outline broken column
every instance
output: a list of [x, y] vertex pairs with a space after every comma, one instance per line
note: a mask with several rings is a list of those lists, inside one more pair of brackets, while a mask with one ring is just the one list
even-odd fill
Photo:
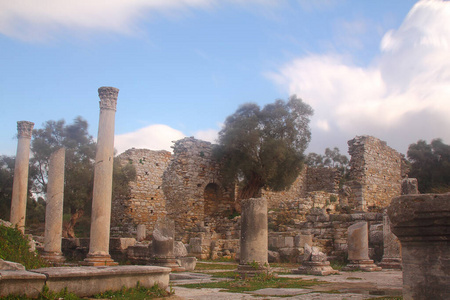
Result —
[[242, 210], [241, 217], [240, 256], [240, 262], [238, 266], [238, 272], [242, 277], [253, 276], [258, 273], [269, 272], [268, 257], [268, 232], [267, 209], [267, 201], [263, 198], [253, 198], [240, 201]]
[[92, 205], [91, 220], [90, 241], [89, 252], [85, 261], [85, 265], [113, 265], [117, 264], [111, 258], [109, 252], [110, 227], [111, 209], [112, 185], [114, 150], [114, 138], [115, 116], [118, 95], [119, 89], [112, 87], [100, 87], [98, 90], [100, 101], [100, 113], [94, 174], [94, 181]]
[[44, 247], [44, 251], [41, 256], [51, 262], [59, 263], [65, 261], [64, 257], [61, 250], [63, 213], [64, 183], [65, 153], [65, 148], [60, 148], [51, 154], [49, 161], [46, 208], [45, 225]]
[[312, 247], [308, 244], [304, 244], [304, 252], [302, 264], [298, 269], [292, 270], [293, 274], [297, 274], [318, 275], [323, 276], [335, 274], [339, 274], [339, 271], [335, 270], [330, 266], [330, 262], [327, 259], [327, 255], [320, 251], [317, 247]]
[[363, 221], [364, 222], [359, 222], [352, 225], [348, 228], [348, 258], [349, 262], [346, 267], [343, 268], [343, 271], [351, 271], [355, 270], [370, 271], [380, 271], [381, 267], [376, 266], [373, 261], [369, 258], [368, 235], [368, 226], [367, 222]]
[[450, 299], [450, 193], [445, 194], [406, 195], [394, 198], [387, 211], [391, 224], [392, 232], [397, 236], [401, 243], [403, 274], [403, 299]]
[[146, 226], [145, 224], [141, 224], [137, 226], [137, 240], [138, 242], [142, 242], [146, 237]]
[[10, 218], [10, 222], [23, 232], [24, 232], [25, 228], [26, 206], [28, 189], [28, 176], [29, 164], [30, 144], [34, 123], [27, 121], [17, 121], [18, 139], [18, 143], [15, 162], [13, 186]]
[[185, 271], [178, 264], [174, 254], [174, 245], [175, 225], [173, 220], [167, 219], [159, 220], [155, 226], [152, 237], [152, 257], [151, 264], [154, 265], [166, 267], [170, 267], [174, 271]]
[[401, 254], [401, 247], [400, 242], [396, 236], [392, 233], [389, 218], [386, 213], [383, 216], [383, 256], [381, 261], [379, 265], [384, 269], [402, 269]]

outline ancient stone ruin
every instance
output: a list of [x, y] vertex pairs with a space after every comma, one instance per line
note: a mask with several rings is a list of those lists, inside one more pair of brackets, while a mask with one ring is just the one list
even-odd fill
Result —
[[[144, 149], [129, 149], [117, 157], [121, 163], [134, 165], [137, 175], [136, 180], [129, 185], [131, 196], [127, 199], [113, 199], [112, 208], [111, 235], [118, 237], [136, 237], [138, 225], [145, 225], [150, 238], [158, 220], [169, 216], [175, 220], [175, 240], [190, 245], [190, 255], [203, 259], [223, 257], [236, 258], [239, 254], [240, 222], [240, 200], [236, 198], [236, 187], [223, 181], [220, 162], [214, 159], [213, 152], [214, 144], [196, 139], [191, 136], [174, 142], [172, 155], [169, 151], [155, 151]], [[368, 222], [370, 256], [379, 262], [383, 255], [383, 212], [393, 197], [402, 195], [402, 180], [412, 182], [407, 177], [402, 157], [399, 153], [378, 139], [370, 136], [359, 136], [349, 142], [350, 166], [350, 181], [340, 188], [340, 171], [330, 168], [310, 168], [305, 166], [291, 187], [281, 193], [263, 189], [261, 196], [267, 200], [269, 235], [269, 249], [278, 251], [281, 259], [295, 261], [300, 261], [303, 254], [303, 246], [298, 246], [302, 236], [312, 236], [311, 245], [319, 248], [332, 258], [344, 259], [347, 255], [347, 228], [360, 221]]]

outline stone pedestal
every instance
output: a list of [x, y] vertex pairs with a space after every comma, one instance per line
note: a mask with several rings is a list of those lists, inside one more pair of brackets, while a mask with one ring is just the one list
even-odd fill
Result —
[[46, 208], [45, 225], [44, 250], [41, 256], [45, 259], [52, 262], [59, 263], [65, 261], [64, 257], [61, 250], [62, 236], [63, 208], [64, 188], [65, 149], [66, 148], [60, 148], [51, 155], [49, 162]]
[[393, 199], [387, 211], [391, 224], [392, 231], [399, 239], [401, 243], [403, 274], [403, 299], [450, 299], [450, 193], [444, 194], [404, 195]]
[[103, 265], [113, 265], [117, 264], [111, 258], [109, 252], [110, 227], [111, 209], [112, 185], [114, 150], [114, 140], [115, 114], [119, 89], [112, 87], [102, 87], [98, 89], [100, 101], [100, 113], [94, 174], [94, 181], [91, 220], [90, 241], [89, 252], [84, 262], [85, 265], [90, 265], [94, 266]]
[[174, 238], [175, 230], [174, 221], [167, 219], [158, 221], [153, 232], [152, 239], [152, 258], [149, 262], [153, 265], [172, 268], [172, 271], [184, 271], [184, 269], [178, 265], [177, 260], [174, 254]]
[[268, 233], [267, 210], [267, 203], [266, 199], [260, 198], [253, 198], [249, 199], [241, 200], [241, 207], [242, 211], [241, 218], [240, 254], [240, 262], [238, 266], [238, 271], [243, 277], [252, 276], [259, 273], [264, 273], [269, 271], [268, 256]]
[[141, 224], [137, 226], [137, 239], [135, 239], [139, 242], [143, 241], [146, 237], [146, 225], [142, 224]]
[[339, 274], [339, 271], [335, 270], [330, 266], [330, 262], [327, 261], [327, 257], [325, 253], [320, 252], [317, 247], [312, 247], [307, 244], [304, 245], [305, 252], [303, 258], [302, 265], [297, 269], [291, 271], [296, 274], [318, 275], [323, 276], [335, 274]]
[[15, 163], [12, 197], [11, 205], [10, 222], [23, 232], [24, 232], [25, 228], [26, 205], [28, 189], [28, 175], [29, 165], [30, 143], [34, 123], [27, 121], [17, 121], [18, 138], [18, 142]]
[[401, 247], [400, 242], [397, 237], [393, 234], [391, 230], [389, 217], [385, 213], [383, 216], [383, 244], [384, 250], [382, 259], [379, 265], [384, 269], [402, 269], [401, 251]]
[[369, 253], [368, 240], [368, 226], [367, 222], [359, 222], [352, 225], [348, 228], [348, 257], [349, 263], [341, 270], [346, 271], [360, 270], [365, 271], [380, 271], [381, 267], [376, 266], [372, 260], [370, 260], [368, 253]]

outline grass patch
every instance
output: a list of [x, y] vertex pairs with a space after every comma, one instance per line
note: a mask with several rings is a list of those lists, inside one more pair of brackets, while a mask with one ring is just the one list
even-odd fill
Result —
[[16, 228], [8, 227], [0, 224], [0, 258], [7, 261], [17, 262], [25, 266], [26, 269], [34, 269], [42, 267], [46, 267], [50, 265], [39, 257], [38, 253], [36, 251], [30, 252], [30, 249], [28, 239], [26, 239], [21, 231]]
[[196, 271], [199, 270], [232, 270], [237, 268], [237, 264], [223, 264], [207, 263], [197, 262], [195, 269]]
[[[266, 288], [307, 288], [316, 285], [324, 283], [324, 282], [316, 280], [305, 280], [294, 278], [278, 278], [272, 275], [268, 274], [261, 274], [252, 278], [244, 279], [236, 278], [231, 280], [225, 281], [205, 283], [193, 284], [179, 285], [187, 288], [219, 288], [227, 292], [240, 293], [248, 291], [252, 291], [261, 289]], [[234, 272], [230, 272], [233, 273], [237, 275], [238, 274]]]
[[346, 263], [342, 261], [332, 260], [331, 262], [330, 260], [330, 265], [333, 269], [341, 271], [340, 270], [346, 266]]
[[[173, 295], [174, 293], [171, 288], [169, 292], [161, 288], [156, 284], [150, 288], [146, 288], [139, 285], [139, 282], [136, 287], [132, 288], [127, 288], [123, 287], [120, 291], [108, 291], [93, 296], [92, 298], [97, 299], [104, 299], [127, 300], [141, 300], [159, 298], [167, 297]], [[24, 296], [12, 295], [4, 297], [0, 297], [0, 300], [31, 300], [29, 299], [38, 300], [77, 300], [88, 299], [84, 297], [81, 298], [74, 294], [69, 292], [65, 289], [57, 293], [51, 292], [46, 285], [43, 290], [37, 298], [31, 298]]]
[[169, 292], [161, 288], [156, 284], [149, 288], [142, 287], [138, 284], [135, 288], [123, 288], [118, 291], [109, 291], [95, 295], [94, 298], [97, 299], [104, 299], [131, 300], [141, 300], [158, 298], [172, 296], [174, 293], [171, 288]]

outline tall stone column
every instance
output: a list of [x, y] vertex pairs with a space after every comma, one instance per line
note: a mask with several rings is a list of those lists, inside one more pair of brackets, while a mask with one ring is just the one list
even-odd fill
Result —
[[17, 121], [18, 137], [18, 143], [15, 164], [13, 186], [11, 206], [10, 222], [18, 227], [23, 233], [25, 229], [26, 204], [27, 200], [28, 184], [29, 157], [30, 151], [30, 142], [34, 125], [34, 123], [27, 121]]
[[57, 263], [62, 262], [65, 260], [61, 250], [62, 233], [63, 213], [64, 185], [65, 153], [65, 148], [60, 148], [50, 155], [48, 175], [47, 196], [46, 207], [45, 226], [44, 251], [41, 256], [49, 261]]
[[391, 224], [392, 232], [400, 239], [401, 246], [403, 273], [403, 299], [450, 299], [450, 193], [445, 194], [406, 195], [394, 198], [387, 211]]
[[89, 252], [85, 260], [85, 264], [90, 265], [113, 265], [117, 264], [111, 258], [109, 254], [110, 225], [111, 211], [112, 184], [114, 149], [114, 139], [115, 117], [116, 108], [119, 89], [112, 87], [100, 87], [98, 90], [100, 101], [100, 114], [98, 131], [97, 148], [94, 173], [94, 181], [91, 220], [90, 241]]
[[238, 271], [243, 277], [252, 276], [258, 273], [267, 272], [269, 271], [268, 258], [268, 232], [267, 209], [267, 201], [263, 198], [252, 198], [248, 199], [242, 200], [241, 205], [242, 210], [241, 217], [240, 255], [240, 262], [238, 267]]

